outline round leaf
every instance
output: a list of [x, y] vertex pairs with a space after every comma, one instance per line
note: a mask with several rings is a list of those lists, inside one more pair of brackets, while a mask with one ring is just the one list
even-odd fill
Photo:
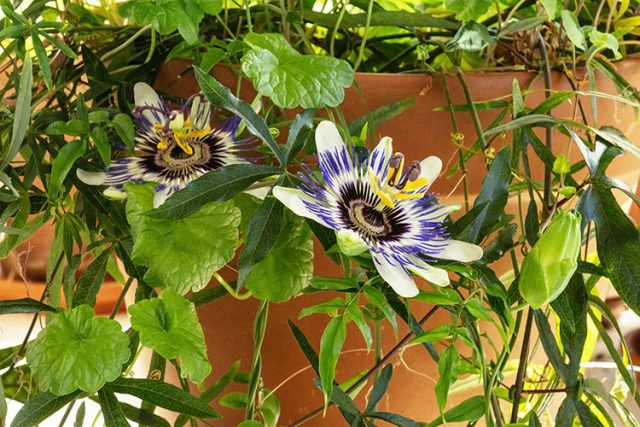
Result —
[[95, 317], [93, 309], [86, 304], [56, 315], [53, 319], [27, 347], [26, 357], [33, 375], [40, 389], [60, 396], [68, 394], [78, 389], [90, 393], [96, 392], [107, 382], [113, 381], [121, 375], [122, 365], [127, 361], [130, 355], [127, 335], [122, 331], [118, 322], [104, 318]]
[[158, 298], [141, 301], [129, 307], [133, 329], [140, 332], [140, 339], [143, 345], [150, 347], [166, 359], [180, 359], [181, 377], [190, 377], [193, 382], [200, 383], [211, 373], [211, 366], [208, 360], [205, 340], [202, 328], [198, 319], [194, 304], [171, 289], [164, 289]]
[[234, 206], [233, 201], [208, 203], [195, 213], [185, 218], [177, 220], [169, 220], [154, 218], [145, 214], [152, 209], [154, 192], [152, 185], [125, 185], [128, 196], [126, 212], [131, 228], [134, 244], [132, 257], [134, 262], [149, 266], [144, 278], [150, 286], [169, 287], [182, 294], [190, 290], [196, 291], [204, 288], [211, 278], [213, 273], [220, 269], [233, 257], [238, 239], [238, 228], [240, 221], [240, 211]]

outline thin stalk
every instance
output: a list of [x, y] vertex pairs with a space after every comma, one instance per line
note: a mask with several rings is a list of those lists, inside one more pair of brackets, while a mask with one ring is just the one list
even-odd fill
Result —
[[525, 327], [518, 369], [516, 376], [515, 390], [510, 421], [512, 424], [517, 422], [519, 405], [521, 399], [528, 356], [533, 320], [533, 309], [529, 308], [528, 310]]
[[250, 372], [248, 396], [245, 420], [252, 420], [255, 415], [255, 405], [257, 398], [261, 373], [262, 364], [261, 349], [264, 339], [266, 329], [268, 314], [268, 301], [262, 300], [256, 314], [254, 325], [254, 351], [252, 364], [252, 368]]
[[244, 0], [245, 9], [246, 13], [247, 24], [249, 33], [253, 32], [253, 27], [250, 9], [248, 0]]
[[133, 277], [129, 277], [124, 286], [116, 302], [109, 317], [109, 319], [114, 319], [119, 310], [130, 287], [134, 279]]
[[107, 52], [100, 57], [100, 60], [103, 62], [115, 55], [119, 52], [131, 45], [134, 41], [152, 28], [150, 24], [143, 27], [128, 39], [124, 42], [113, 49]]
[[487, 144], [479, 117], [469, 88], [466, 82], [463, 71], [457, 67], [456, 74], [460, 82], [464, 92], [467, 103], [469, 106], [471, 113], [475, 129], [483, 151], [487, 149]]
[[343, 6], [343, 7], [340, 11], [334, 28], [331, 34], [330, 45], [330, 50], [329, 48], [330, 55], [331, 57], [335, 57], [335, 40], [342, 21], [344, 16], [346, 12], [346, 7]]
[[357, 71], [362, 61], [364, 56], [364, 52], [367, 41], [367, 36], [368, 36], [371, 19], [373, 6], [374, 2], [373, 0], [369, 0], [368, 4], [366, 21], [365, 25], [364, 32], [359, 50], [357, 59], [354, 65], [354, 71]]
[[[407, 344], [414, 334], [413, 332], [409, 332], [387, 353], [377, 362], [357, 381], [345, 391], [347, 394], [356, 389], [372, 375], [394, 355]], [[324, 411], [324, 405], [317, 408], [290, 424], [289, 427], [296, 427], [302, 425]], [[435, 306], [427, 312], [418, 322], [419, 325], [424, 325], [441, 306]], [[329, 401], [328, 406], [329, 407], [333, 405], [333, 401]]]
[[[465, 207], [465, 211], [468, 211], [470, 207], [469, 200], [467, 176], [467, 172], [464, 153], [462, 147], [464, 135], [460, 131], [457, 121], [447, 82], [443, 73], [441, 77], [443, 87], [453, 127], [454, 133], [452, 137], [459, 143], [457, 147], [459, 162], [459, 166], [462, 174], [464, 197]], [[463, 138], [458, 138], [459, 135]]]
[[[538, 35], [539, 41], [539, 49], [542, 55], [544, 66], [543, 72], [545, 87], [545, 98], [549, 98], [551, 95], [551, 71], [545, 42], [541, 34]], [[545, 212], [548, 213], [551, 202], [551, 167], [545, 163], [544, 190], [543, 194], [544, 196]], [[546, 145], [550, 152], [552, 151], [553, 141], [553, 129], [549, 126], [546, 130]], [[551, 110], [546, 114], [551, 115]]]

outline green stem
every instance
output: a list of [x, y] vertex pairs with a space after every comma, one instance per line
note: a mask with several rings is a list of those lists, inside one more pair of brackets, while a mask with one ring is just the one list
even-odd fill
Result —
[[459, 143], [457, 147], [459, 161], [459, 165], [462, 175], [465, 206], [465, 211], [468, 211], [470, 206], [469, 201], [467, 175], [467, 171], [462, 147], [463, 141], [463, 136], [460, 131], [457, 121], [447, 82], [444, 73], [441, 77], [443, 87], [449, 110], [450, 116], [454, 131], [452, 138], [457, 138], [462, 135], [462, 139], [456, 139]]
[[262, 300], [258, 308], [254, 324], [254, 351], [252, 364], [252, 368], [250, 373], [247, 405], [245, 417], [246, 420], [252, 420], [255, 415], [255, 406], [258, 394], [262, 363], [261, 350], [265, 335], [268, 315], [268, 301]]
[[526, 321], [518, 369], [516, 376], [515, 390], [510, 421], [513, 424], [517, 422], [518, 416], [518, 411], [524, 384], [524, 380], [528, 356], [533, 320], [533, 309], [529, 308]]
[[250, 9], [248, 0], [244, 0], [245, 9], [246, 13], [247, 24], [249, 33], [253, 32], [253, 27]]
[[474, 101], [469, 88], [466, 81], [463, 71], [459, 68], [457, 68], [456, 74], [460, 82], [464, 92], [467, 103], [471, 112], [472, 117], [475, 129], [483, 151], [487, 149], [487, 144], [482, 127]]
[[367, 42], [367, 38], [371, 21], [372, 11], [374, 2], [373, 0], [369, 0], [367, 11], [367, 15], [366, 20], [363, 37], [359, 50], [357, 59], [354, 65], [354, 71], [357, 71], [363, 59], [364, 55], [365, 47]]
[[133, 277], [129, 277], [124, 286], [116, 302], [109, 317], [109, 319], [114, 319], [119, 310], [130, 287], [134, 279]]
[[[551, 95], [551, 71], [546, 48], [546, 45], [542, 37], [539, 33], [539, 45], [538, 47], [542, 55], [544, 67], [543, 72], [545, 87], [545, 98], [549, 98]], [[551, 203], [551, 167], [547, 164], [545, 164], [544, 189], [544, 196], [545, 212], [548, 213]], [[553, 143], [552, 139], [553, 137], [553, 129], [549, 126], [546, 130], [546, 146], [551, 152]], [[551, 110], [546, 114], [551, 115]]]
[[115, 48], [107, 52], [100, 57], [100, 60], [103, 62], [115, 55], [119, 52], [126, 48], [130, 45], [138, 38], [146, 32], [152, 28], [150, 24], [143, 27], [128, 39], [124, 42]]

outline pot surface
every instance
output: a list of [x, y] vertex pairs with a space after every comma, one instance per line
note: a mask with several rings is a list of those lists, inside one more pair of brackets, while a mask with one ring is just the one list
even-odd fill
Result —
[[[376, 141], [369, 141], [371, 147], [382, 136], [388, 135], [394, 138], [394, 149], [404, 153], [408, 160], [419, 160], [430, 155], [438, 155], [447, 166], [457, 161], [457, 150], [451, 141], [452, 125], [448, 111], [433, 111], [438, 107], [447, 107], [442, 79], [438, 77], [413, 74], [375, 74], [357, 73], [355, 86], [347, 90], [341, 109], [348, 122], [389, 103], [409, 98], [414, 100], [413, 106], [375, 129]], [[331, 293], [304, 295], [282, 304], [271, 304], [269, 311], [268, 328], [263, 347], [263, 376], [266, 388], [274, 389], [282, 406], [280, 424], [288, 424], [322, 404], [322, 395], [312, 382], [315, 377], [289, 329], [287, 321], [291, 320], [304, 332], [317, 352], [321, 335], [328, 320], [327, 316], [317, 315], [297, 320], [300, 309], [337, 297]], [[219, 376], [236, 360], [241, 359], [243, 370], [249, 370], [252, 353], [252, 324], [257, 306], [257, 301], [240, 301], [225, 297], [199, 309], [199, 315], [204, 327], [215, 377]], [[438, 416], [434, 390], [438, 367], [421, 346], [411, 346], [390, 359], [394, 372], [387, 394], [380, 403], [379, 410], [393, 412], [421, 421], [431, 421]], [[526, 105], [533, 108], [544, 99], [544, 83], [540, 75], [526, 72], [479, 72], [466, 75], [466, 81], [475, 102], [511, 96], [513, 79], [518, 81], [522, 91], [531, 90], [526, 96]], [[370, 368], [375, 362], [374, 351], [368, 352], [357, 328], [350, 324], [345, 348], [338, 365], [337, 380], [342, 382]], [[154, 87], [175, 96], [186, 97], [199, 91], [188, 62], [173, 60], [163, 65]], [[640, 130], [632, 109], [598, 98], [598, 126], [609, 125], [618, 128], [633, 141], [640, 141]], [[637, 159], [626, 153], [614, 161], [614, 177], [635, 189], [640, 171]], [[442, 177], [432, 187], [444, 203], [464, 203], [459, 173], [450, 178]], [[477, 154], [467, 163], [468, 185], [471, 200], [479, 191], [486, 167], [483, 157]], [[468, 150], [478, 137], [469, 112], [456, 112], [456, 119]], [[566, 136], [554, 131], [554, 154], [565, 153], [575, 162], [581, 159], [580, 153]], [[640, 86], [640, 60], [626, 60], [617, 64], [619, 70], [635, 88]], [[316, 247], [315, 274], [327, 276], [339, 276], [342, 272]], [[304, 424], [310, 426], [337, 426], [346, 424], [334, 407], [328, 411], [326, 418], [319, 416]], [[387, 322], [383, 322], [382, 334], [383, 352], [389, 351], [408, 330], [402, 325], [397, 338]], [[445, 77], [454, 105], [467, 104], [463, 90], [456, 76]], [[216, 78], [228, 87], [236, 88], [238, 78], [230, 68], [218, 67], [213, 71]], [[222, 425], [236, 425], [243, 417], [239, 412], [217, 407], [225, 417]], [[428, 330], [451, 319], [447, 314], [439, 309], [424, 327]], [[567, 102], [552, 111], [555, 116], [574, 118], [577, 110]], [[552, 88], [558, 90], [571, 90], [568, 81], [559, 73], [553, 73]], [[597, 91], [615, 94], [614, 86], [597, 72]], [[478, 113], [484, 129], [498, 116], [498, 109]], [[255, 98], [255, 91], [247, 81], [241, 84], [240, 96], [249, 102]], [[510, 143], [510, 135], [503, 135], [489, 141], [496, 151]], [[411, 301], [414, 314], [418, 319], [431, 307]], [[542, 181], [544, 165], [532, 160], [532, 175]], [[372, 386], [371, 380], [361, 392], [356, 402], [362, 406]], [[591, 123], [590, 98], [581, 97]], [[479, 392], [467, 393], [452, 398], [452, 404]], [[514, 213], [518, 205], [511, 202], [508, 210]], [[538, 137], [544, 138], [543, 129], [537, 129]], [[488, 330], [489, 335], [497, 339], [495, 331]], [[496, 269], [506, 271], [507, 266]]]

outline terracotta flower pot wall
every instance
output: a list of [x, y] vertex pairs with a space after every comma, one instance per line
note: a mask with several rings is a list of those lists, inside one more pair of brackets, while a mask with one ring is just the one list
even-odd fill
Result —
[[[407, 159], [420, 160], [429, 155], [438, 155], [445, 163], [456, 160], [457, 152], [451, 141], [452, 125], [448, 111], [433, 111], [447, 105], [441, 78], [424, 75], [356, 74], [356, 86], [349, 89], [341, 108], [348, 121], [389, 103], [408, 98], [415, 99], [412, 107], [375, 129], [376, 137], [387, 135], [393, 137], [395, 150], [403, 152]], [[282, 406], [280, 424], [290, 423], [322, 404], [322, 395], [312, 382], [314, 376], [287, 325], [288, 320], [294, 320], [317, 350], [327, 317], [318, 315], [296, 320], [301, 308], [336, 297], [328, 293], [301, 296], [283, 304], [272, 304], [269, 309], [268, 327], [262, 351], [263, 365], [262, 373], [266, 387], [273, 389], [286, 380], [277, 390], [276, 394]], [[199, 316], [204, 327], [215, 377], [221, 374], [236, 360], [242, 360], [242, 369], [249, 370], [253, 348], [252, 339], [252, 324], [257, 305], [255, 300], [238, 301], [230, 297], [224, 297], [199, 309]], [[396, 366], [387, 396], [381, 401], [380, 410], [389, 411], [422, 421], [432, 420], [438, 413], [433, 389], [437, 376], [437, 366], [420, 346], [413, 346], [389, 361]], [[524, 72], [469, 73], [465, 77], [474, 101], [488, 100], [510, 95], [514, 78], [523, 90], [529, 87], [534, 91], [525, 97], [527, 105], [534, 106], [543, 100], [543, 79], [536, 74]], [[366, 351], [364, 342], [356, 328], [351, 326], [337, 373], [337, 381], [345, 381], [375, 364], [375, 353]], [[171, 61], [163, 66], [155, 85], [156, 89], [174, 96], [186, 97], [199, 90], [186, 61]], [[640, 140], [640, 129], [631, 108], [623, 108], [611, 101], [598, 99], [599, 126], [610, 125], [619, 129], [632, 140]], [[636, 159], [627, 154], [615, 160], [615, 176], [635, 189], [640, 170]], [[459, 174], [450, 179], [441, 177], [432, 188], [447, 203], [461, 203], [463, 199], [462, 186], [456, 186]], [[470, 197], [478, 193], [486, 169], [483, 157], [477, 154], [467, 165]], [[470, 147], [477, 137], [469, 112], [458, 112], [457, 118], [460, 131], [465, 137], [465, 146]], [[617, 64], [619, 71], [635, 86], [640, 86], [640, 61], [628, 60]], [[566, 137], [556, 132], [554, 136], [554, 152], [568, 154], [573, 161], [581, 159], [577, 149]], [[315, 275], [340, 275], [340, 270], [316, 249]], [[319, 416], [304, 424], [311, 426], [335, 426], [345, 424], [336, 409], [330, 409], [325, 419]], [[448, 76], [446, 80], [454, 104], [465, 104], [467, 100], [456, 76]], [[408, 331], [402, 327], [396, 338], [389, 325], [383, 321], [383, 352], [387, 351]], [[237, 77], [227, 69], [222, 68], [214, 73], [219, 80], [231, 88], [236, 88]], [[234, 425], [242, 419], [243, 413], [216, 407], [225, 417], [224, 425]], [[552, 112], [555, 116], [573, 118], [574, 106], [566, 102]], [[551, 86], [557, 90], [571, 90], [562, 74], [554, 73]], [[598, 74], [597, 91], [615, 94], [614, 85]], [[431, 328], [449, 320], [449, 316], [440, 309], [425, 327]], [[482, 125], [485, 130], [498, 113], [494, 110], [479, 112]], [[240, 96], [251, 102], [255, 94], [249, 83], [243, 82]], [[498, 150], [510, 142], [510, 136], [506, 135], [493, 140], [492, 147]], [[411, 303], [417, 317], [427, 311], [425, 304]], [[533, 177], [542, 177], [542, 164], [533, 162]], [[365, 400], [370, 384], [359, 394], [360, 405]], [[582, 99], [587, 107], [590, 99]], [[514, 212], [516, 204], [508, 208]]]

